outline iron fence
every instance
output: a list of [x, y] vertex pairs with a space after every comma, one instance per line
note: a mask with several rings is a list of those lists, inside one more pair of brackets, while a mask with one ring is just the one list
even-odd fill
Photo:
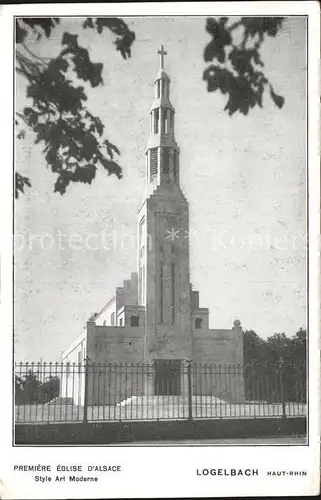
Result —
[[93, 363], [87, 360], [83, 363], [20, 363], [15, 365], [15, 423], [40, 423], [75, 422], [152, 420], [168, 420], [242, 418], [288, 418], [306, 415], [306, 395], [305, 366], [280, 364], [270, 367], [259, 365], [227, 365], [207, 364], [177, 361], [157, 361], [153, 364], [123, 363]]

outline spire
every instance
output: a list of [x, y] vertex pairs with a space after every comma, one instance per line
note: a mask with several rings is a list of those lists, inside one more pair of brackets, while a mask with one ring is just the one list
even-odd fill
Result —
[[175, 140], [174, 131], [174, 120], [175, 110], [170, 101], [170, 79], [164, 68], [164, 56], [167, 54], [162, 44], [158, 52], [160, 66], [155, 81], [155, 97], [150, 112], [150, 130], [149, 139], [146, 151], [147, 182], [155, 184], [170, 183], [174, 183], [178, 184], [179, 179], [178, 162], [179, 149]]

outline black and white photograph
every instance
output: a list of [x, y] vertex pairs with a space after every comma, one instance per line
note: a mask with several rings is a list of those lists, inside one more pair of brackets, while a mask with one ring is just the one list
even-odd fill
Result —
[[[311, 386], [311, 366], [316, 366], [317, 329], [311, 301], [310, 254], [318, 229], [308, 201], [316, 199], [309, 186], [319, 183], [319, 173], [310, 178], [317, 151], [310, 151], [309, 124], [309, 25], [311, 13], [279, 15], [268, 10], [262, 15], [225, 4], [218, 9], [210, 3], [201, 15], [191, 11], [154, 12], [149, 4], [138, 4], [138, 8], [104, 9], [68, 14], [57, 5], [45, 15], [33, 13], [12, 16], [13, 77], [12, 254], [12, 335], [10, 340], [12, 417], [7, 433], [15, 453], [10, 472], [13, 481], [21, 477], [26, 483], [26, 498], [63, 498], [64, 491], [78, 499], [84, 490], [114, 483], [107, 495], [129, 497], [125, 483], [115, 495], [116, 482], [127, 482], [122, 454], [127, 453], [127, 461], [151, 460], [172, 461], [177, 453], [200, 457], [183, 473], [195, 476], [191, 493], [195, 496], [232, 495], [237, 485], [251, 481], [257, 495], [268, 490], [262, 484], [278, 480], [298, 492], [298, 484], [312, 484], [310, 459], [293, 461], [310, 453], [316, 438], [310, 403], [317, 393]], [[224, 476], [226, 491], [214, 483]], [[252, 460], [241, 459], [244, 446]], [[317, 3], [306, 2], [318, 16]], [[270, 457], [264, 465], [254, 455]], [[151, 496], [169, 491], [163, 486]], [[290, 456], [288, 464], [281, 456]]]

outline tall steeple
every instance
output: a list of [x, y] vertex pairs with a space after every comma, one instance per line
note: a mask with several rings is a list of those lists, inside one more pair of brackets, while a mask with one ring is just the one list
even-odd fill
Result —
[[164, 183], [179, 183], [179, 149], [174, 137], [174, 120], [175, 110], [170, 101], [170, 79], [164, 68], [164, 57], [167, 53], [162, 45], [158, 52], [160, 59], [160, 66], [154, 84], [154, 100], [150, 112], [150, 132], [146, 152], [146, 166], [147, 182], [157, 185]]
[[174, 120], [175, 110], [170, 101], [170, 79], [164, 68], [165, 51], [162, 45], [159, 51], [160, 65], [155, 81], [155, 96], [150, 112], [150, 122], [149, 139], [146, 151], [147, 188], [144, 200], [138, 212], [138, 249], [139, 305], [145, 308], [145, 340], [146, 356], [155, 355], [154, 348], [158, 351], [158, 342], [164, 342], [164, 337], [169, 338], [166, 356], [172, 357], [178, 343], [183, 346], [180, 350], [181, 359], [188, 359], [191, 353], [190, 320], [190, 283], [189, 260], [189, 224], [188, 203], [179, 185], [179, 150], [174, 133]]

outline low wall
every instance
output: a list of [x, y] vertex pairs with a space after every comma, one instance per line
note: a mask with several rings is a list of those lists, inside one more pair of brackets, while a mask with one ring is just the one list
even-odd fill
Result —
[[[225, 400], [233, 402], [240, 402], [245, 401], [245, 390], [243, 369], [239, 368], [243, 365], [243, 333], [241, 328], [234, 328], [229, 330], [215, 329], [199, 329], [194, 331], [193, 346], [193, 360], [196, 365], [196, 369], [193, 379], [193, 390], [196, 395], [212, 395]], [[213, 365], [218, 365], [217, 369]], [[198, 364], [200, 368], [197, 369]]]
[[212, 363], [226, 365], [243, 365], [243, 333], [240, 327], [228, 330], [216, 329], [203, 329], [195, 330], [193, 342], [193, 362]]
[[93, 324], [90, 339], [90, 357], [95, 360], [95, 364], [88, 367], [88, 405], [114, 404], [132, 395], [141, 395], [143, 392], [144, 380], [142, 376], [135, 376], [135, 367], [129, 366], [133, 363], [142, 363], [144, 354], [144, 329], [140, 327], [94, 326]]
[[44, 424], [15, 424], [15, 445], [50, 445], [105, 444], [140, 441], [191, 439], [216, 439], [277, 437], [306, 435], [306, 418], [300, 418], [276, 419], [272, 418], [260, 419], [202, 420], [170, 421], [114, 422], [92, 423], [84, 424], [80, 423]]
[[97, 362], [129, 363], [134, 362], [142, 362], [144, 354], [143, 346], [144, 344], [144, 329], [139, 327], [131, 327], [95, 326], [94, 335], [90, 338], [91, 346], [89, 357]]

